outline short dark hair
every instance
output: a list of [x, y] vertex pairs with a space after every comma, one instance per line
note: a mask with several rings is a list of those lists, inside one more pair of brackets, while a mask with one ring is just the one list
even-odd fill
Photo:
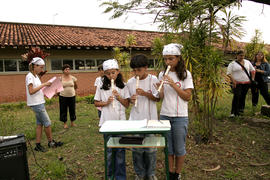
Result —
[[139, 55], [137, 55], [133, 56], [130, 62], [130, 66], [132, 69], [137, 68], [144, 67], [148, 66], [148, 60], [146, 56], [141, 54]]
[[69, 64], [64, 64], [62, 68], [62, 72], [63, 71], [67, 68], [71, 69], [69, 68], [71, 68]]
[[103, 64], [100, 64], [98, 67], [98, 71], [103, 71]]
[[236, 55], [244, 54], [244, 51], [242, 50], [238, 50], [236, 53]]

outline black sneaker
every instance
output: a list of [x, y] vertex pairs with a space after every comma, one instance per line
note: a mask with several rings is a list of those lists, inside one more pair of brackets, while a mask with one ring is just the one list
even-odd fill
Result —
[[47, 151], [44, 147], [39, 144], [36, 144], [36, 147], [33, 149], [36, 151], [42, 152], [46, 152]]
[[175, 178], [175, 173], [169, 172], [169, 178], [170, 180], [174, 180]]
[[63, 145], [63, 142], [60, 141], [58, 142], [54, 140], [53, 140], [49, 142], [48, 143], [48, 147], [50, 148], [54, 148], [59, 147]]

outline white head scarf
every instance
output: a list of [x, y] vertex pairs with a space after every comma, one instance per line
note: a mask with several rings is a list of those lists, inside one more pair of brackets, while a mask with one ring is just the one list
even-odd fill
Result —
[[103, 70], [105, 71], [111, 69], [119, 69], [119, 67], [117, 61], [114, 59], [110, 59], [103, 62]]
[[34, 57], [36, 58], [33, 58], [31, 62], [30, 63], [30, 64], [41, 65], [45, 65], [45, 63], [43, 59], [39, 57]]
[[181, 55], [181, 50], [183, 47], [182, 45], [174, 43], [170, 43], [172, 44], [165, 45], [163, 49], [163, 55]]

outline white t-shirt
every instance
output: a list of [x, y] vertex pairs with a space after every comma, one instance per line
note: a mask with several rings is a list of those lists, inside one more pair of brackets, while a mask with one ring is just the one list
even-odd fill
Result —
[[[158, 118], [157, 113], [156, 102], [151, 100], [147, 97], [138, 95], [137, 98], [137, 107], [134, 106], [131, 108], [129, 120], [141, 120], [145, 119], [152, 120], [157, 120]], [[148, 75], [145, 79], [141, 80], [139, 80], [139, 88], [143, 89], [146, 92], [154, 94], [158, 94], [156, 89], [153, 85], [159, 82], [159, 81], [156, 76], [149, 74]], [[128, 80], [127, 85], [129, 92], [130, 96], [132, 96], [137, 93], [136, 92], [136, 79], [137, 78], [133, 77], [132, 78]]]
[[[102, 77], [100, 76], [96, 78], [94, 85], [96, 88], [96, 89], [101, 87], [103, 82], [102, 81]], [[96, 107], [100, 112], [102, 109], [102, 107]]]
[[[100, 126], [107, 120], [126, 120], [125, 108], [116, 98], [114, 99], [115, 107], [114, 109], [112, 102], [110, 105], [102, 107], [101, 115], [99, 125]], [[94, 100], [99, 101], [105, 102], [109, 100], [108, 99], [112, 94], [112, 90], [110, 89], [108, 90], [100, 89], [100, 87], [98, 87], [95, 95]], [[115, 87], [115, 88], [119, 94], [120, 94], [121, 98], [126, 99], [130, 98], [130, 97], [127, 86], [126, 86], [122, 89]]]
[[[230, 63], [227, 69], [227, 75], [231, 75], [233, 79], [237, 81], [238, 82], [245, 83], [249, 83], [250, 81], [249, 77], [247, 75], [240, 65], [236, 62], [234, 61]], [[244, 59], [244, 66], [248, 72], [249, 73], [253, 71], [255, 71], [255, 70], [251, 63], [250, 62], [250, 61]]]
[[[164, 98], [163, 100], [160, 114], [163, 115], [171, 117], [188, 117], [188, 101], [183, 100], [171, 86], [165, 82], [164, 83]], [[188, 70], [187, 72], [187, 76], [185, 80], [179, 80], [177, 76], [176, 72], [171, 72], [171, 70], [168, 74], [168, 75], [180, 88], [184, 90], [187, 89], [192, 89], [194, 88], [191, 74]], [[164, 72], [160, 72], [159, 77], [160, 82], [163, 78], [163, 76]]]
[[96, 78], [94, 85], [96, 87], [102, 86], [102, 80], [101, 76], [100, 76]]
[[31, 84], [33, 85], [33, 88], [35, 88], [41, 85], [42, 84], [38, 76], [34, 76], [31, 72], [29, 72], [26, 77], [26, 88], [27, 102], [27, 106], [32, 106], [41, 104], [45, 103], [44, 95], [41, 89], [35, 93], [36, 94], [30, 95], [29, 92], [28, 85]]

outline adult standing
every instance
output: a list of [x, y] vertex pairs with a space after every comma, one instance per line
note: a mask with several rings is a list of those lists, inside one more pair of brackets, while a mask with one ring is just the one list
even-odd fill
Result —
[[256, 71], [255, 78], [256, 83], [257, 81], [257, 85], [253, 87], [252, 88], [252, 105], [255, 106], [258, 104], [259, 94], [259, 90], [264, 99], [267, 104], [270, 105], [270, 97], [268, 91], [268, 83], [269, 81], [268, 76], [270, 76], [270, 68], [268, 63], [263, 53], [264, 52], [258, 51], [260, 52], [256, 53], [254, 60], [254, 62], [252, 63]]
[[64, 124], [64, 128], [68, 128], [67, 121], [67, 113], [69, 110], [69, 114], [72, 128], [73, 126], [77, 126], [73, 123], [76, 119], [76, 89], [78, 88], [77, 83], [77, 78], [71, 75], [70, 72], [70, 65], [66, 64], [65, 63], [62, 68], [63, 73], [61, 77], [61, 80], [64, 90], [60, 92], [59, 98], [60, 114], [60, 122], [61, 120]]
[[231, 112], [230, 118], [231, 117], [239, 116], [240, 113], [243, 113], [245, 106], [245, 98], [251, 83], [250, 79], [254, 80], [255, 74], [255, 70], [252, 64], [248, 60], [244, 59], [244, 51], [240, 49], [237, 53], [236, 60], [231, 62], [228, 67], [227, 70], [227, 74], [230, 79], [232, 83], [233, 96]]

